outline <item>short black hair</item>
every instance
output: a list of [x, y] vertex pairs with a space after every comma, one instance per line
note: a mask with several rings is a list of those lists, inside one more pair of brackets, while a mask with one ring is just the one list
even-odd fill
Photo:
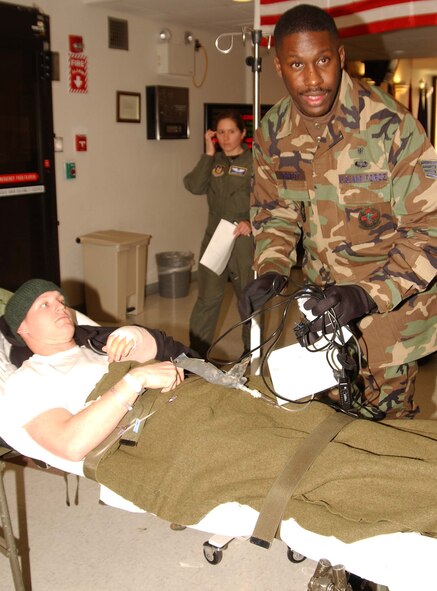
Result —
[[277, 22], [274, 31], [274, 37], [275, 47], [277, 48], [281, 45], [284, 38], [292, 34], [304, 32], [321, 31], [328, 31], [332, 37], [337, 40], [339, 37], [338, 31], [334, 20], [329, 14], [322, 9], [316, 6], [307, 4], [301, 4], [290, 9], [283, 13]]

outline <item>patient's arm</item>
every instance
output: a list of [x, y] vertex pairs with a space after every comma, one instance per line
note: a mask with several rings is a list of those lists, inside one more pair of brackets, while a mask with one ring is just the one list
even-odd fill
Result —
[[155, 359], [157, 354], [157, 344], [153, 335], [145, 328], [137, 326], [125, 326], [117, 329], [109, 335], [106, 344], [103, 349], [108, 355], [109, 362], [116, 361], [133, 360], [141, 362], [145, 362]]
[[[64, 408], [54, 408], [39, 415], [26, 424], [25, 428], [29, 435], [40, 445], [48, 451], [62, 458], [74, 461], [80, 461], [93, 449], [111, 433], [138, 396], [138, 391], [129, 383], [122, 379], [98, 399], [74, 415]], [[170, 361], [136, 367], [128, 372], [139, 385], [145, 388], [160, 389], [164, 392], [172, 390], [183, 381], [183, 370], [176, 368]]]
[[105, 352], [104, 348], [110, 335], [120, 330], [129, 329], [139, 329], [143, 335], [140, 340], [138, 347], [127, 352], [125, 358], [129, 360], [135, 360], [143, 362], [153, 359], [164, 361], [174, 359], [183, 353], [190, 357], [199, 357], [198, 353], [182, 343], [173, 339], [164, 332], [158, 329], [148, 328], [134, 325], [117, 328], [111, 327], [77, 326], [75, 333], [75, 340], [77, 344], [87, 346], [95, 350]]

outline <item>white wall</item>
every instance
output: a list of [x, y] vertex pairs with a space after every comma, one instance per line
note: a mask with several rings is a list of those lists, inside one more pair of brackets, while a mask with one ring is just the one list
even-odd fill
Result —
[[271, 49], [268, 53], [267, 49], [261, 48], [262, 62], [262, 70], [260, 80], [260, 98], [262, 104], [273, 104], [280, 100], [280, 99], [288, 94], [283, 83], [282, 79], [276, 72], [273, 61], [275, 54], [275, 50]]
[[[39, 0], [38, 7], [50, 16], [51, 30], [51, 49], [60, 54], [60, 81], [53, 81], [54, 121], [55, 135], [63, 138], [64, 152], [55, 154], [56, 165], [61, 277], [73, 306], [83, 303], [83, 271], [81, 246], [76, 243], [76, 237], [99, 229], [115, 229], [148, 234], [152, 236], [149, 248], [147, 284], [157, 283], [155, 253], [166, 250], [192, 250], [197, 256], [206, 221], [207, 210], [205, 197], [188, 194], [182, 183], [183, 176], [194, 166], [203, 150], [203, 103], [208, 102], [253, 102], [253, 75], [244, 58], [252, 53], [251, 39], [246, 39], [245, 45], [237, 39], [230, 54], [220, 53], [215, 46], [216, 35], [200, 30], [191, 30], [207, 51], [208, 67], [205, 82], [197, 89], [191, 76], [170, 76], [157, 74], [157, 36], [164, 26], [172, 31], [172, 43], [183, 44], [184, 29], [169, 22], [155, 22], [134, 14], [123, 13], [98, 6], [84, 4], [82, 0]], [[184, 86], [189, 88], [191, 138], [186, 140], [146, 140], [145, 89], [146, 85]], [[82, 35], [85, 47], [84, 52], [88, 59], [88, 94], [70, 93], [68, 75], [69, 35]], [[261, 48], [262, 68], [260, 79], [261, 103], [272, 104], [286, 94], [282, 81], [276, 74], [273, 64], [274, 51]], [[141, 92], [142, 119], [140, 124], [116, 122], [116, 90]], [[129, 51], [108, 49], [107, 16], [129, 20]], [[88, 151], [84, 153], [74, 151], [74, 135], [85, 132], [88, 139]], [[69, 159], [77, 163], [77, 179], [65, 180], [64, 165]], [[202, 79], [204, 70], [203, 51], [196, 53], [196, 83]], [[416, 63], [418, 79], [432, 67], [426, 63]], [[34, 5], [33, 0], [16, 0], [23, 5]]]
[[[152, 236], [149, 248], [147, 281], [150, 285], [158, 280], [154, 253], [166, 250], [192, 250], [197, 256], [206, 221], [207, 210], [205, 197], [192, 195], [183, 188], [182, 177], [194, 166], [203, 150], [203, 103], [208, 102], [251, 102], [252, 88], [247, 88], [248, 77], [243, 43], [236, 42], [231, 53], [226, 55], [218, 52], [214, 45], [216, 36], [204, 31], [191, 30], [207, 51], [208, 65], [206, 80], [200, 88], [195, 87], [191, 77], [161, 75], [157, 73], [157, 35], [164, 26], [172, 30], [172, 42], [183, 44], [184, 29], [167, 22], [153, 22], [139, 16], [87, 5], [80, 0], [39, 0], [38, 7], [50, 16], [51, 30], [51, 50], [60, 53], [60, 81], [53, 81], [54, 121], [55, 135], [63, 138], [64, 152], [55, 154], [57, 183], [61, 278], [73, 305], [83, 303], [83, 270], [81, 246], [76, 243], [76, 237], [96, 230], [115, 229], [148, 234]], [[146, 140], [145, 86], [154, 84], [189, 87], [191, 138], [186, 140]], [[88, 59], [88, 94], [70, 93], [68, 75], [69, 35], [83, 35], [84, 53]], [[116, 122], [116, 90], [141, 92], [141, 124]], [[129, 51], [108, 49], [107, 16], [126, 19], [129, 24]], [[74, 137], [76, 133], [86, 133], [88, 140], [88, 152], [75, 152]], [[72, 159], [77, 165], [77, 179], [65, 180], [63, 163]], [[196, 55], [197, 73], [195, 82], [200, 83], [203, 72], [203, 51]], [[22, 5], [33, 5], [32, 0], [20, 0]]]

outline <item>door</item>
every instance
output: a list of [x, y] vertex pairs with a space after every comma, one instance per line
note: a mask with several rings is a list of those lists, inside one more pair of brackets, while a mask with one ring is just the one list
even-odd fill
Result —
[[60, 283], [54, 160], [49, 17], [40, 13], [37, 9], [0, 2], [0, 287], [14, 290], [27, 279], [38, 277]]

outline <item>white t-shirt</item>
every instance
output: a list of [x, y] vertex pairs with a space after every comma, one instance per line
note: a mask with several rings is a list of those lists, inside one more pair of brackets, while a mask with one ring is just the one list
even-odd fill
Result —
[[43, 461], [52, 466], [68, 472], [83, 475], [83, 461], [75, 462], [60, 458], [44, 449], [29, 436], [24, 427], [30, 420], [48, 410], [55, 408], [65, 408], [74, 415], [83, 408], [88, 395], [108, 369], [108, 359], [106, 355], [100, 355], [85, 347], [76, 346], [69, 350], [49, 356], [34, 355], [6, 380], [4, 395], [0, 397], [0, 432], [4, 440], [15, 450], [26, 456]]

